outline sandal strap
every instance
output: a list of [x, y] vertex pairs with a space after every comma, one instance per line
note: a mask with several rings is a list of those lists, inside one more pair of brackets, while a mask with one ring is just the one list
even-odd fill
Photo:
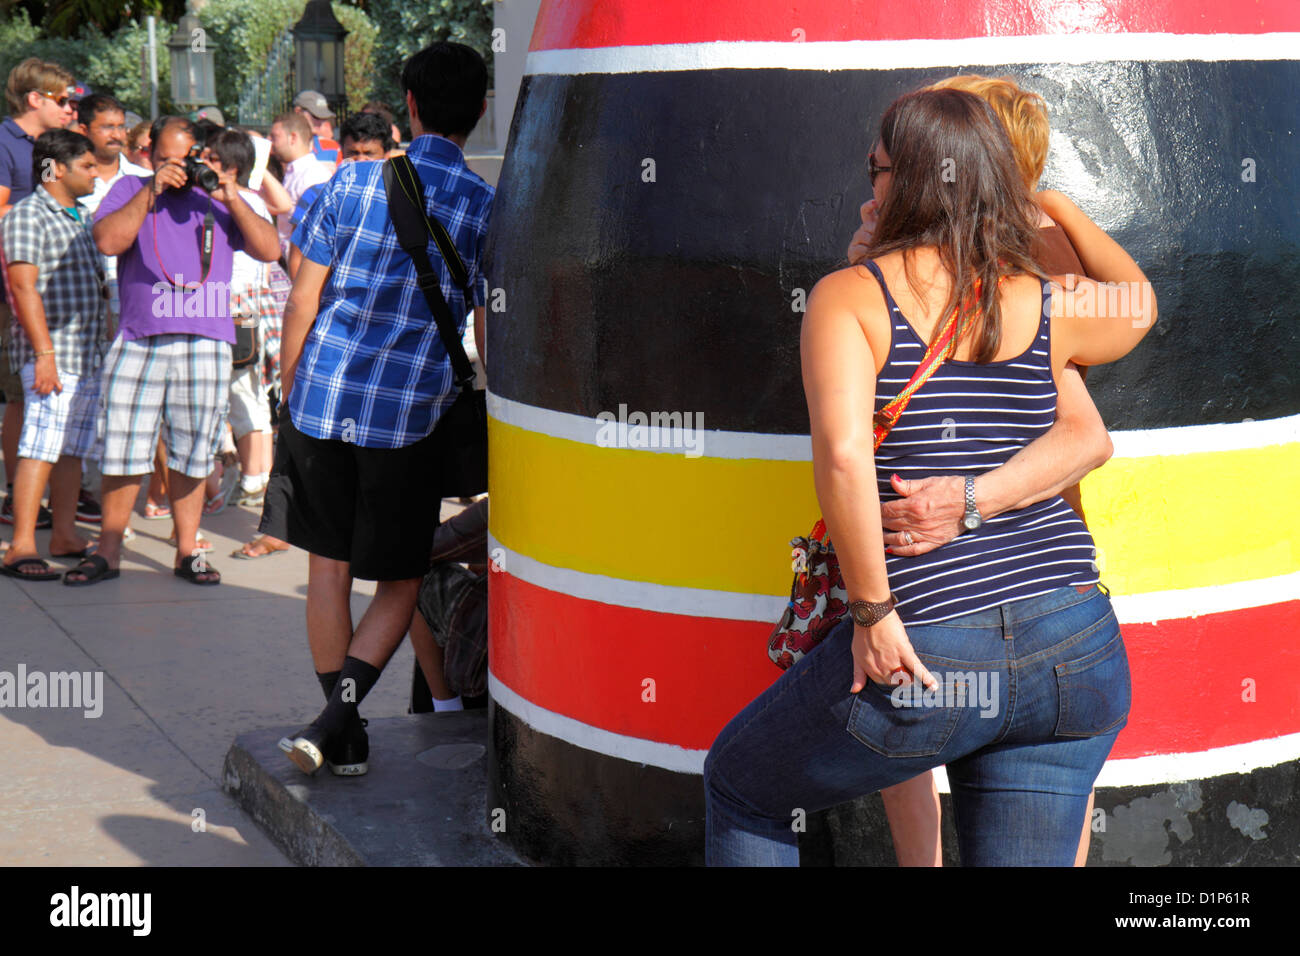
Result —
[[98, 554], [92, 554], [83, 557], [73, 570], [84, 572], [88, 578], [92, 573], [97, 574], [110, 570], [107, 560]]
[[35, 565], [39, 565], [43, 571], [51, 571], [50, 565], [44, 559], [35, 556], [20, 559], [6, 566], [12, 570], [21, 572], [24, 567]]

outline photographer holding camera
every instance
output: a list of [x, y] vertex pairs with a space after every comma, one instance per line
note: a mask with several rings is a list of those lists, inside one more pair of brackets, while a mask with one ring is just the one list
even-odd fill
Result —
[[195, 159], [196, 131], [188, 120], [172, 116], [156, 120], [150, 133], [153, 177], [125, 176], [113, 186], [96, 213], [93, 235], [101, 253], [117, 256], [121, 312], [118, 334], [105, 361], [101, 397], [104, 419], [102, 526], [98, 552], [66, 575], [65, 583], [82, 586], [118, 576], [122, 538], [143, 477], [151, 471], [161, 422], [166, 418], [170, 500], [177, 534], [176, 575], [198, 585], [220, 584], [220, 575], [205, 564], [195, 544], [204, 496], [204, 480], [213, 468], [213, 453], [227, 399], [235, 334], [229, 292], [234, 253], [242, 250], [258, 261], [271, 262], [280, 255], [276, 230], [241, 198], [234, 168], [219, 173]]

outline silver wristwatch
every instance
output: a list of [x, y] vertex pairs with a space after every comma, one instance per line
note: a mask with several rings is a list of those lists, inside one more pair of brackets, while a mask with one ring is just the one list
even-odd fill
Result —
[[965, 479], [965, 512], [962, 519], [962, 527], [968, 531], [974, 531], [982, 525], [983, 521], [976, 506], [974, 488], [974, 477], [968, 475]]

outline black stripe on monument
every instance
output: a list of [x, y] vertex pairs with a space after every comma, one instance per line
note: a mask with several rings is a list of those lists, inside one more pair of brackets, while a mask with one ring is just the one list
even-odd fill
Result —
[[[591, 751], [534, 729], [493, 701], [489, 713], [494, 759], [490, 762], [486, 812], [488, 825], [528, 860], [551, 866], [699, 865], [704, 857], [704, 778], [670, 771]], [[1293, 785], [1300, 761], [1291, 760], [1275, 766], [1177, 783], [1157, 783], [1097, 788], [1096, 806], [1104, 812], [1094, 819], [1089, 866], [1218, 866], [1229, 860], [1260, 866], [1293, 863], [1297, 829]], [[827, 810], [807, 813], [798, 837], [802, 866], [892, 866], [896, 860], [880, 796], [872, 794]], [[941, 795], [945, 866], [961, 865], [951, 797]], [[1196, 841], [1165, 839], [1171, 813], [1177, 827], [1196, 827]], [[1251, 819], [1232, 814], [1245, 792], [1251, 795]], [[1187, 806], [1171, 801], [1171, 789], [1191, 796]]]
[[[880, 113], [896, 95], [955, 72], [1011, 75], [1047, 97], [1054, 128], [1053, 154], [1043, 184], [1068, 191], [1143, 264], [1159, 295], [1161, 322], [1134, 354], [1089, 376], [1089, 385], [1111, 429], [1262, 419], [1300, 412], [1296, 304], [1300, 299], [1300, 147], [1288, 130], [1300, 68], [1294, 61], [1118, 63], [844, 72], [741, 70], [525, 78], [498, 193], [489, 243], [491, 285], [503, 290], [505, 311], [489, 325], [493, 391], [509, 399], [587, 416], [618, 409], [704, 412], [708, 429], [807, 433], [798, 357], [799, 314], [791, 305], [823, 275], [839, 266], [869, 189], [866, 158]], [[1243, 182], [1244, 160], [1251, 160], [1255, 182]]]

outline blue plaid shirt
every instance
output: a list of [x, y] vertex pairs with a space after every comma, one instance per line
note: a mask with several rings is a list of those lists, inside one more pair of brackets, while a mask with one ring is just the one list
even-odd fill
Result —
[[[317, 319], [307, 338], [295, 372], [289, 410], [294, 427], [307, 435], [375, 448], [402, 448], [428, 436], [455, 397], [451, 364], [431, 312], [418, 286], [415, 265], [400, 247], [389, 217], [380, 161], [345, 163], [325, 186], [291, 239], [308, 260], [333, 267], [324, 287]], [[494, 190], [466, 167], [461, 149], [442, 137], [427, 135], [416, 138], [407, 152], [423, 184], [427, 211], [441, 220], [458, 248], [468, 271], [475, 305], [485, 304], [481, 265]], [[441, 287], [462, 334], [469, 309], [431, 237], [428, 256], [441, 278]]]

